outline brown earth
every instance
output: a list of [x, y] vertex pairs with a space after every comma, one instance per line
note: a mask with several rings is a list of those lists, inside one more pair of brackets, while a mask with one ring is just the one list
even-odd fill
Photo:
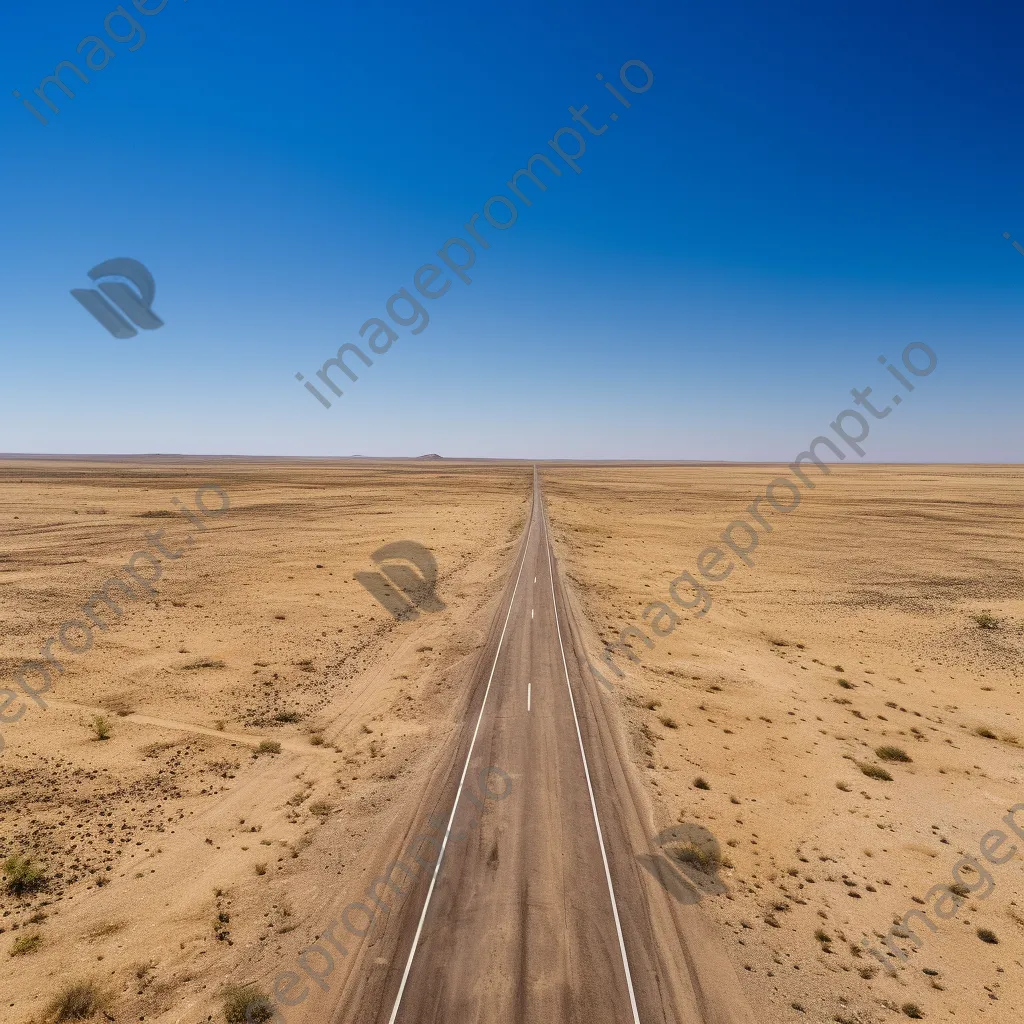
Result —
[[[461, 663], [476, 654], [527, 515], [530, 467], [347, 462], [35, 463], [18, 460], [2, 464], [3, 684], [68, 620], [81, 618], [83, 601], [146, 543], [145, 532], [165, 527], [164, 545], [186, 553], [164, 562], [157, 600], [124, 601], [123, 618], [94, 633], [92, 650], [65, 656], [44, 710], [34, 706], [1, 728], [7, 747], [0, 755], [0, 855], [29, 854], [45, 869], [45, 886], [18, 896], [0, 888], [1, 1017], [17, 1023], [41, 1020], [48, 1000], [70, 979], [89, 977], [112, 994], [115, 1020], [188, 1021], [219, 1019], [223, 983], [246, 981], [284, 966], [302, 947], [324, 890], [354, 885], [362, 860], [373, 859], [380, 820], [403, 815], [404, 802], [461, 724]], [[352, 577], [375, 568], [371, 552], [400, 538], [418, 541], [434, 552], [445, 610], [400, 623]], [[194, 491], [213, 480], [230, 495], [230, 509], [199, 534], [176, 510], [175, 496], [194, 513]], [[99, 713], [112, 723], [112, 737], [98, 742], [88, 724]], [[10, 956], [14, 941], [37, 934], [42, 942], [28, 952]], [[253, 755], [262, 740], [281, 743], [281, 754]]]
[[[975, 891], [949, 920], [911, 918], [921, 942], [892, 940], [908, 956], [905, 963], [880, 942], [890, 929], [937, 885], [958, 884], [951, 872], [963, 854], [978, 858], [981, 838], [1003, 824], [1007, 809], [1024, 801], [1024, 730], [1021, 707], [1024, 648], [1024, 475], [1020, 467], [836, 467], [788, 517], [774, 515], [774, 530], [728, 579], [709, 585], [713, 607], [702, 619], [683, 611], [677, 629], [648, 648], [635, 641], [639, 664], [618, 656], [625, 677], [619, 681], [598, 658], [652, 601], [668, 600], [669, 581], [684, 571], [696, 572], [696, 558], [779, 472], [778, 467], [564, 467], [542, 472], [556, 548], [585, 622], [594, 663], [614, 684], [627, 716], [660, 829], [677, 826], [713, 856], [708, 867], [683, 843], [689, 875], [706, 883], [701, 908], [731, 934], [732, 955], [760, 1020], [875, 1022], [899, 1019], [915, 1004], [927, 1019], [1018, 1021], [1024, 1011], [1024, 840], [1007, 864], [980, 862], [995, 886], [961, 866], [960, 883]], [[883, 760], [875, 751], [889, 745], [905, 752], [910, 762]], [[894, 978], [860, 944], [863, 937], [897, 970]], [[866, 776], [859, 765], [888, 771], [892, 782]], [[981, 628], [975, 617], [989, 613], [996, 628]], [[980, 940], [978, 929], [994, 932], [997, 944]]]
[[[111, 1020], [219, 1021], [225, 983], [272, 984], [321, 933], [332, 903], [358, 900], [396, 839], [425, 827], [424, 811], [447, 815], [443, 794], [472, 710], [478, 669], [516, 567], [532, 491], [528, 464], [346, 461], [13, 462], [2, 463], [3, 684], [53, 635], [156, 529], [166, 528], [169, 546], [195, 538], [178, 560], [166, 560], [157, 600], [131, 602], [85, 653], [65, 656], [47, 703], [0, 727], [0, 854], [28, 853], [44, 867], [46, 882], [34, 892], [0, 895], [0, 1005], [15, 1024], [42, 1020], [46, 1002], [67, 980], [88, 976], [111, 993]], [[836, 472], [761, 544], [754, 565], [713, 586], [713, 610], [657, 642], [609, 693], [582, 677], [585, 741], [628, 735], [618, 772], [637, 782], [638, 815], [651, 835], [629, 837], [635, 864], [612, 861], [614, 878], [645, 878], [665, 900], [656, 911], [696, 922], [725, 947], [758, 1020], [891, 1021], [913, 1002], [929, 1018], [1017, 1020], [1023, 1006], [1024, 905], [1020, 855], [990, 871], [995, 885], [988, 899], [969, 894], [957, 915], [929, 933], [892, 979], [867, 952], [852, 952], [863, 936], [882, 935], [966, 854], [1024, 797], [1021, 779], [1024, 522], [1019, 468], [867, 467]], [[775, 474], [767, 467], [549, 466], [541, 470], [552, 536], [566, 585], [558, 598], [596, 663], [603, 643], [639, 615]], [[371, 551], [399, 538], [423, 542], [437, 558], [444, 611], [396, 622], [352, 577], [374, 569]], [[385, 938], [369, 940], [350, 961], [393, 977], [399, 920], [418, 915], [425, 888], [414, 888]], [[210, 480], [227, 489], [232, 508], [197, 534], [175, 510]], [[320, 1002], [369, 982], [347, 965]], [[515, 799], [486, 808], [479, 837], [500, 828]], [[113, 723], [110, 740], [93, 739], [88, 721], [99, 712]], [[909, 763], [879, 760], [882, 744], [905, 749]], [[866, 777], [858, 765], [885, 767], [893, 782]], [[260, 740], [280, 741], [282, 752], [253, 756]]]

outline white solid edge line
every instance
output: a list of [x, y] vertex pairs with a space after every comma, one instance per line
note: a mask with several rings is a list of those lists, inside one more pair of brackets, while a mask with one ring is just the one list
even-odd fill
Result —
[[528, 712], [531, 708], [532, 684], [528, 683]]
[[515, 586], [490, 673], [478, 717], [454, 802], [424, 905], [390, 1018], [388, 1024], [394, 1024], [397, 1016], [427, 912], [441, 866], [447, 844], [481, 723], [497, 662], [509, 621], [530, 541], [528, 536]]
[[596, 804], [574, 699], [571, 688], [560, 630], [554, 589], [550, 547], [547, 536], [546, 518], [542, 504], [541, 511], [544, 533], [545, 546], [548, 560], [551, 589], [556, 625], [567, 687], [569, 695], [595, 823], [622, 959], [633, 1016], [634, 1024], [640, 1024], [640, 1020], [618, 912]]

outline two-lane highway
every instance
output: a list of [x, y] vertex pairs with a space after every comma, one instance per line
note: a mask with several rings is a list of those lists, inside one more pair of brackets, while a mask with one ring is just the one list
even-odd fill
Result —
[[[331, 1015], [336, 1024], [693, 1024], [749, 1024], [753, 1020], [719, 940], [696, 907], [678, 904], [639, 866], [638, 857], [655, 854], [648, 803], [631, 764], [616, 701], [592, 678], [553, 558], [539, 480], [535, 470], [532, 508], [519, 558], [479, 666], [462, 746], [431, 805], [443, 807], [447, 832], [434, 874], [387, 922], [388, 939], [379, 939], [373, 977], [359, 976]], [[496, 764], [512, 779], [511, 798], [477, 812], [480, 774]]]
[[[421, 911], [422, 927], [408, 952], [389, 1021], [395, 1024], [447, 1024], [451, 1022], [630, 1021], [638, 1023], [626, 951], [620, 936], [607, 867], [562, 650], [549, 549], [539, 491], [536, 486], [530, 527], [500, 643], [489, 674], [463, 776], [474, 781], [488, 765], [498, 765], [514, 780], [514, 796], [497, 812], [484, 815], [473, 839], [447, 844], [437, 877]], [[463, 782], [456, 800], [466, 800]]]

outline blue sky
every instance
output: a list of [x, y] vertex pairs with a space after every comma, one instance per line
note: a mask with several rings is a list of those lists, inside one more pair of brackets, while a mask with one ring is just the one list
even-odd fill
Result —
[[[1024, 16], [1006, 4], [907, 3], [519, 4], [488, 9], [478, 3], [290, 6], [256, 0], [173, 0], [149, 17], [124, 4], [146, 31], [145, 43], [107, 41], [115, 56], [85, 84], [66, 72], [74, 100], [48, 89], [61, 111], [55, 116], [31, 92], [64, 59], [85, 67], [78, 42], [103, 31], [111, 0], [54, 0], [46, 5], [4, 5], [6, 102], [0, 105], [2, 137], [2, 452], [452, 455], [538, 458], [789, 459], [851, 402], [849, 388], [895, 384], [875, 361], [919, 340], [936, 350], [939, 366], [869, 438], [868, 460], [1021, 461], [1024, 259], [1001, 234], [1024, 240], [1024, 68], [1017, 54]], [[398, 327], [398, 340], [324, 409], [293, 377], [309, 378], [403, 287], [413, 290], [413, 274], [493, 196], [564, 125], [584, 132], [587, 152], [539, 195], [506, 232], [487, 227], [470, 276], [427, 305], [431, 323], [419, 335]], [[162, 329], [115, 340], [69, 294], [98, 262], [126, 255], [152, 271]], [[647, 63], [655, 81], [642, 95], [625, 92], [618, 70], [629, 59]], [[601, 136], [590, 137], [566, 109], [585, 105]], [[16, 88], [50, 116], [44, 127], [10, 93]], [[595, 77], [599, 73], [632, 103], [627, 111]], [[113, 19], [113, 33], [132, 35], [125, 19]]]

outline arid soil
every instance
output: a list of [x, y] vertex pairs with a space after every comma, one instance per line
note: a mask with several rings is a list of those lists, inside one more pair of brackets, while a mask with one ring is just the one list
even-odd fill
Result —
[[[70, 981], [89, 980], [116, 1021], [221, 1021], [224, 984], [241, 983], [291, 965], [326, 889], [356, 888], [362, 858], [373, 857], [375, 830], [402, 811], [407, 784], [427, 773], [458, 724], [461, 664], [476, 653], [524, 525], [530, 498], [531, 466], [367, 462], [159, 462], [9, 462], [1, 466], [3, 688], [65, 621], [82, 618], [83, 601], [146, 543], [145, 532], [165, 528], [167, 550], [185, 550], [176, 560], [165, 560], [156, 600], [124, 602], [123, 618], [94, 633], [93, 648], [76, 656], [51, 647], [65, 668], [38, 706], [2, 726], [7, 748], [0, 755], [0, 858], [31, 856], [44, 878], [20, 894], [0, 885], [0, 1019], [23, 1024], [46, 1019], [48, 1002]], [[447, 608], [399, 623], [352, 577], [375, 570], [371, 552], [395, 540], [415, 540], [432, 550], [439, 567], [438, 595]], [[178, 511], [175, 496], [195, 515], [194, 492], [208, 481], [222, 485], [231, 507], [198, 533]], [[111, 723], [111, 737], [99, 741], [89, 724], [99, 714]], [[262, 741], [280, 744], [280, 753], [256, 753]]]
[[[325, 893], [362, 892], [381, 832], [405, 826], [419, 791], [460, 727], [467, 680], [523, 535], [533, 471], [528, 463], [214, 461], [157, 460], [0, 462], [1, 688], [122, 564], [158, 529], [185, 553], [164, 563], [156, 599], [131, 601], [83, 654], [64, 654], [44, 709], [0, 725], [0, 859], [29, 855], [42, 874], [18, 893], [0, 884], [0, 1018], [13, 1024], [42, 1024], [53, 995], [78, 978], [92, 982], [111, 1021], [222, 1022], [224, 986], [272, 977], [312, 941]], [[761, 1021], [885, 1022], [907, 1018], [1018, 1021], [1024, 1009], [1024, 848], [1001, 866], [980, 861], [993, 883], [952, 869], [1024, 798], [1024, 586], [1024, 470], [993, 467], [840, 467], [763, 539], [752, 561], [716, 585], [706, 618], [684, 612], [675, 633], [644, 649], [604, 697], [632, 735], [635, 766], [650, 794], [652, 836], [672, 828], [665, 855], [696, 888]], [[776, 474], [769, 466], [541, 466], [554, 546], [594, 657], [656, 600]], [[420, 541], [437, 557], [444, 610], [397, 622], [352, 577], [375, 569], [370, 553], [394, 540]], [[172, 499], [194, 512], [195, 488], [214, 481], [230, 494], [230, 510], [194, 531]], [[896, 937], [904, 963], [881, 940], [910, 909], [928, 910], [935, 932], [916, 922], [921, 945]], [[938, 922], [926, 893], [946, 883], [965, 886], [956, 915]], [[98, 740], [90, 723], [98, 714], [110, 721], [110, 738]], [[878, 756], [885, 746], [903, 751], [906, 762]]]
[[[668, 855], [683, 856], [683, 872], [704, 890], [700, 905], [720, 926], [761, 1021], [879, 1022], [908, 1019], [1019, 1021], [1024, 1011], [1024, 844], [1003, 821], [1010, 807], [1024, 802], [1024, 504], [1024, 472], [1018, 467], [840, 467], [788, 516], [776, 515], [752, 562], [710, 587], [713, 607], [703, 619], [681, 610], [679, 627], [648, 649], [635, 641], [639, 664], [619, 655], [620, 681], [597, 659], [650, 601], [667, 600], [670, 585], [777, 474], [771, 467], [560, 467], [542, 470], [556, 550], [586, 622], [595, 665], [612, 681], [633, 733], [635, 755], [654, 802], [654, 830], [673, 828], [697, 842], [667, 842]], [[995, 828], [1010, 834], [1018, 853], [999, 866], [980, 858], [979, 843]], [[949, 919], [938, 919], [930, 889], [963, 884], [944, 904]], [[910, 909], [925, 912], [934, 932], [917, 917], [908, 920], [921, 945], [899, 935], [899, 923]], [[988, 879], [960, 863], [964, 855], [979, 863]]]

